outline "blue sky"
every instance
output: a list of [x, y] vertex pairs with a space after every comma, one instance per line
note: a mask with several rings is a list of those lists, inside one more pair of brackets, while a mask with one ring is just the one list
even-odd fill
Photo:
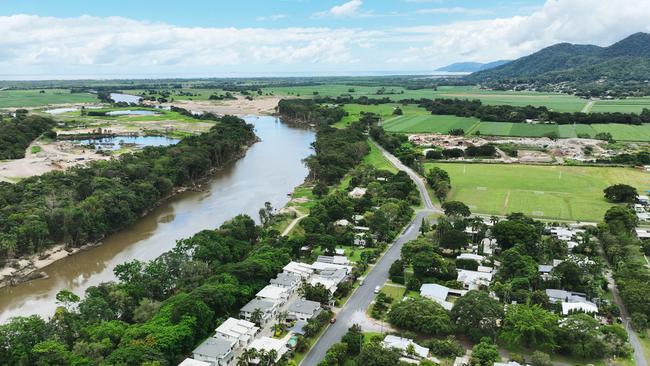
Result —
[[650, 0], [514, 0], [350, 0], [326, 1], [304, 0], [230, 1], [187, 0], [183, 1], [117, 0], [109, 1], [55, 0], [0, 0], [0, 78], [41, 78], [203, 76], [342, 75], [401, 73], [430, 73], [437, 68], [453, 62], [470, 61], [486, 62], [521, 57], [558, 42], [584, 43], [607, 45], [637, 31], [650, 31], [650, 6], [638, 6]]

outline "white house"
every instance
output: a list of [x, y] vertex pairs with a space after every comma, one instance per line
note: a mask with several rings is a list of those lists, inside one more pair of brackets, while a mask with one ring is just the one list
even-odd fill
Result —
[[195, 360], [191, 358], [187, 358], [181, 362], [178, 366], [212, 366], [212, 364], [207, 362]]
[[594, 303], [587, 301], [582, 302], [562, 302], [561, 307], [562, 305], [562, 315], [569, 315], [573, 311], [581, 311], [587, 313], [598, 313], [598, 307]]
[[271, 284], [266, 286], [256, 294], [256, 298], [262, 300], [267, 300], [272, 301], [278, 303], [281, 307], [288, 299], [290, 294], [288, 288], [282, 287], [275, 285]]
[[348, 196], [352, 198], [357, 199], [361, 198], [365, 195], [367, 190], [366, 188], [356, 187], [351, 191], [349, 192]]
[[342, 227], [346, 227], [352, 224], [347, 220], [345, 219], [341, 219], [334, 222], [335, 227], [336, 226]]
[[350, 262], [348, 258], [343, 255], [328, 256], [322, 255], [318, 256], [316, 261], [319, 262], [329, 264], [333, 264], [345, 266], [349, 266]]
[[294, 293], [299, 287], [301, 282], [301, 277], [293, 273], [280, 272], [275, 278], [270, 280], [270, 284], [287, 289], [290, 294]]
[[311, 266], [305, 263], [296, 262], [292, 261], [287, 264], [283, 269], [283, 273], [289, 273], [297, 275], [302, 278], [305, 279], [311, 276], [314, 271]]
[[[429, 353], [429, 349], [421, 346], [416, 343], [410, 339], [406, 338], [399, 337], [391, 335], [387, 335], [382, 342], [382, 346], [386, 348], [395, 348], [400, 350], [404, 356], [411, 358], [426, 358]], [[409, 355], [406, 350], [411, 346], [413, 347], [414, 355]]]
[[253, 339], [260, 329], [254, 323], [244, 320], [232, 318], [229, 318], [216, 328], [215, 338], [238, 342], [236, 343], [235, 348], [247, 346]]
[[473, 260], [479, 263], [479, 264], [482, 263], [485, 258], [484, 256], [476, 254], [470, 253], [462, 253], [456, 257], [457, 261], [459, 259]]
[[[277, 357], [275, 361], [278, 361], [288, 350], [287, 344], [287, 340], [283, 339], [277, 339], [266, 337], [261, 337], [254, 340], [246, 349], [254, 349], [258, 351], [265, 350], [263, 351], [269, 352], [273, 350], [277, 353]], [[254, 359], [249, 363], [255, 364], [259, 364], [259, 359]]]
[[312, 301], [304, 299], [298, 299], [289, 305], [287, 312], [287, 319], [292, 320], [307, 321], [317, 316], [322, 310], [321, 306], [319, 302]]
[[258, 308], [262, 313], [262, 317], [260, 323], [262, 326], [266, 324], [271, 321], [276, 314], [279, 306], [278, 303], [272, 301], [266, 300], [254, 299], [250, 301], [242, 308], [241, 307], [240, 314], [245, 320], [250, 321], [253, 314]]
[[420, 289], [420, 296], [428, 298], [438, 303], [447, 310], [451, 310], [454, 305], [450, 302], [446, 301], [449, 292], [449, 288], [441, 285], [435, 284], [423, 284]]
[[636, 235], [637, 237], [642, 240], [646, 239], [650, 239], [650, 229], [638, 228], [635, 229]]
[[472, 290], [477, 289], [481, 286], [488, 286], [492, 280], [494, 274], [489, 273], [467, 270], [461, 269], [458, 273], [457, 281], [463, 283], [463, 287], [467, 290]]
[[236, 342], [218, 338], [210, 337], [200, 344], [197, 348], [193, 350], [193, 358], [196, 360], [206, 362], [214, 366], [227, 366], [234, 360], [234, 350]]

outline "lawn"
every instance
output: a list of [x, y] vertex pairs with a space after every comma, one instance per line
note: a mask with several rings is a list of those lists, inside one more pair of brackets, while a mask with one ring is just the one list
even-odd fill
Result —
[[643, 191], [650, 189], [650, 175], [630, 168], [552, 166], [470, 164], [437, 164], [426, 164], [425, 169], [437, 166], [447, 171], [451, 177], [452, 190], [448, 199], [461, 201], [467, 204], [474, 213], [505, 215], [512, 212], [522, 212], [531, 216], [540, 218], [597, 222], [602, 220], [605, 211], [612, 205], [603, 199], [603, 189], [615, 183], [627, 183]]
[[364, 160], [363, 162], [381, 170], [387, 170], [393, 173], [397, 173], [398, 170], [385, 158], [375, 143], [370, 141], [368, 142], [370, 149], [369, 154], [365, 156]]
[[75, 103], [85, 103], [100, 102], [95, 95], [88, 93], [72, 93], [67, 89], [44, 89], [41, 94], [41, 90], [6, 90], [0, 91], [0, 108], [23, 107], [27, 107], [42, 106], [52, 104]]

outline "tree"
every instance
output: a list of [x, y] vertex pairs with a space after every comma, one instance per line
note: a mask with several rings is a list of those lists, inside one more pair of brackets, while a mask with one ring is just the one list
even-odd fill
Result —
[[466, 335], [475, 342], [487, 337], [494, 340], [496, 337], [499, 327], [504, 315], [503, 306], [496, 300], [490, 297], [486, 292], [482, 291], [472, 290], [460, 298], [455, 302], [451, 312], [451, 318], [456, 327], [456, 331]]
[[70, 310], [72, 306], [80, 301], [80, 297], [77, 295], [68, 290], [61, 290], [56, 295], [56, 301], [67, 309]]
[[17, 317], [4, 324], [0, 325], [0, 345], [3, 345], [0, 349], [0, 364], [5, 365], [32, 365], [36, 363], [32, 350], [36, 344], [45, 340], [48, 335], [48, 327], [45, 321], [38, 316], [34, 315], [29, 317]]
[[257, 324], [259, 327], [261, 323], [261, 321], [264, 315], [263, 311], [259, 308], [255, 308], [251, 314], [250, 319], [251, 322]]
[[529, 254], [535, 255], [536, 244], [540, 241], [541, 235], [535, 226], [518, 220], [507, 220], [498, 222], [492, 227], [491, 232], [493, 236], [503, 251], [511, 248], [516, 244], [522, 244], [529, 250]]
[[401, 352], [399, 350], [392, 348], [385, 348], [378, 342], [370, 342], [363, 345], [360, 354], [357, 356], [356, 361], [357, 365], [372, 366], [394, 366], [399, 364], [399, 360], [401, 356]]
[[580, 313], [570, 315], [562, 321], [562, 326], [558, 328], [557, 340], [560, 350], [575, 357], [584, 358], [600, 358], [605, 356], [607, 348], [600, 331], [598, 321], [588, 314]]
[[396, 303], [388, 314], [388, 319], [391, 324], [408, 330], [420, 332], [432, 335], [443, 335], [450, 334], [453, 330], [453, 324], [449, 315], [445, 309], [437, 303], [431, 300], [423, 298], [424, 299], [407, 299]]
[[532, 366], [552, 366], [553, 364], [551, 360], [551, 357], [546, 353], [540, 351], [536, 351], [532, 353], [531, 362]]
[[511, 346], [518, 347], [526, 347], [538, 349], [552, 350], [556, 348], [556, 338], [559, 316], [545, 310], [537, 305], [514, 304], [508, 306], [499, 336], [502, 341]]
[[471, 215], [469, 207], [462, 202], [458, 201], [450, 201], [444, 202], [441, 206], [446, 216], [451, 217], [467, 217]]
[[313, 285], [304, 281], [298, 291], [301, 296], [308, 300], [318, 302], [326, 306], [330, 303], [332, 295], [328, 289], [321, 283], [317, 283]]
[[497, 346], [490, 340], [491, 339], [486, 337], [481, 339], [480, 343], [474, 346], [471, 353], [470, 363], [474, 366], [491, 366], [495, 362], [500, 359], [500, 357]]
[[318, 364], [325, 366], [343, 366], [348, 356], [348, 345], [345, 343], [336, 343], [330, 347], [327, 351], [324, 359]]
[[448, 231], [447, 231], [440, 236], [440, 246], [443, 248], [449, 249], [455, 252], [459, 251], [463, 248], [467, 246], [468, 242], [467, 234], [459, 230], [453, 229]]
[[604, 195], [607, 200], [611, 202], [618, 203], [635, 203], [638, 197], [638, 193], [635, 187], [624, 184], [615, 184], [604, 189]]
[[396, 282], [394, 283], [404, 284], [404, 263], [399, 259], [397, 260], [391, 264], [391, 266], [389, 270], [389, 274], [391, 281]]
[[611, 233], [629, 233], [636, 227], [638, 223], [638, 219], [634, 211], [626, 207], [620, 206], [613, 206], [607, 210], [604, 217], [604, 220], [608, 225]]
[[343, 336], [342, 341], [343, 343], [347, 344], [347, 353], [351, 356], [355, 356], [360, 353], [364, 338], [361, 328], [358, 324], [354, 324], [348, 329], [347, 333]]

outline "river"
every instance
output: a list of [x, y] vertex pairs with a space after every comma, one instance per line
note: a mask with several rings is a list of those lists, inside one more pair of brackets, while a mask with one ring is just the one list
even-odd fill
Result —
[[308, 172], [301, 160], [311, 153], [310, 143], [315, 139], [314, 131], [285, 124], [274, 117], [246, 117], [247, 121], [255, 125], [256, 133], [262, 140], [251, 147], [244, 157], [216, 173], [205, 186], [206, 190], [202, 192], [187, 192], [176, 195], [130, 227], [108, 237], [103, 244], [53, 263], [42, 271], [50, 277], [20, 284], [16, 286], [0, 289], [0, 322], [4, 322], [11, 317], [34, 314], [49, 317], [56, 309], [55, 294], [62, 289], [68, 289], [81, 296], [88, 287], [115, 279], [113, 269], [116, 265], [133, 259], [150, 260], [171, 249], [177, 240], [191, 235], [201, 230], [215, 228], [237, 214], [246, 213], [258, 221], [258, 212], [267, 200], [276, 208], [284, 206], [290, 198], [286, 195], [303, 181]]

